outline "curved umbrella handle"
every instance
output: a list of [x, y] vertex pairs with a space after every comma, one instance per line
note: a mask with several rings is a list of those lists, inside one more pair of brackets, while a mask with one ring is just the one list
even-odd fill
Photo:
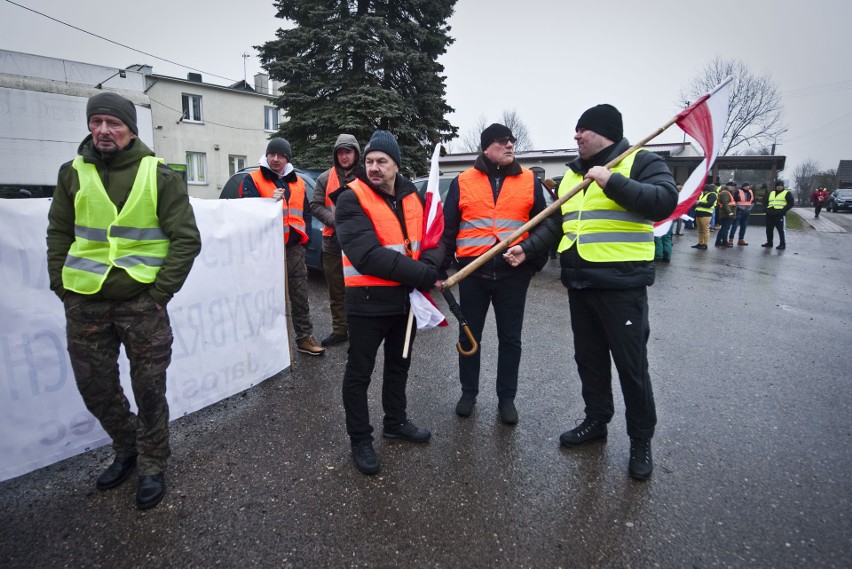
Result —
[[479, 346], [468, 326], [465, 322], [462, 327], [468, 339], [471, 344], [470, 350], [464, 350], [460, 342], [457, 342], [456, 347], [458, 352], [463, 356], [469, 357], [475, 354], [478, 350]]

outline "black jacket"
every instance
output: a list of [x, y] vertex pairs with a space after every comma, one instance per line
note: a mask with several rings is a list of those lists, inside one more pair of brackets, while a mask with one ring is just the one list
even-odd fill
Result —
[[[673, 212], [677, 204], [678, 194], [675, 182], [668, 167], [661, 157], [648, 151], [640, 151], [635, 158], [629, 178], [617, 173], [613, 173], [603, 193], [622, 207], [647, 219], [657, 221], [664, 219]], [[653, 261], [605, 262], [593, 262], [581, 259], [574, 245], [568, 250], [562, 252], [560, 258], [562, 283], [568, 288], [623, 289], [652, 285], [655, 277]], [[569, 164], [572, 171], [584, 176], [593, 166], [604, 165], [630, 147], [627, 139], [622, 139], [586, 161], [579, 157]], [[562, 238], [561, 221], [556, 231], [552, 224], [544, 225], [522, 244], [526, 254], [540, 254]]]
[[[358, 316], [388, 316], [405, 314], [409, 303], [408, 292], [413, 289], [430, 290], [438, 278], [438, 268], [444, 256], [444, 250], [440, 243], [436, 248], [423, 251], [419, 260], [414, 260], [407, 256], [382, 246], [376, 234], [374, 225], [362, 207], [355, 193], [350, 190], [339, 193], [336, 205], [335, 216], [336, 232], [345, 255], [360, 273], [398, 282], [404, 286], [382, 286], [346, 287], [345, 303], [347, 314]], [[359, 179], [381, 196], [398, 217], [403, 228], [401, 200], [410, 194], [416, 194], [416, 188], [410, 181], [397, 174], [395, 185], [395, 196], [391, 197], [379, 191], [362, 175]]]
[[[446, 254], [441, 270], [446, 271], [455, 256], [457, 235], [459, 231], [461, 218], [459, 208], [460, 190], [457, 176], [451, 184], [444, 202], [444, 230], [442, 241]], [[547, 261], [547, 251], [531, 258], [518, 267], [513, 267], [506, 263], [501, 255], [495, 256], [472, 273], [472, 277], [491, 280], [498, 280], [522, 272], [534, 272], [541, 269]], [[486, 174], [490, 182], [495, 202], [506, 177], [521, 175], [521, 165], [516, 160], [504, 167], [500, 167], [480, 154], [474, 164], [474, 169]], [[529, 215], [530, 219], [546, 208], [546, 204], [540, 180], [536, 177], [532, 188], [534, 199]], [[478, 257], [458, 257], [457, 261], [462, 268]]]

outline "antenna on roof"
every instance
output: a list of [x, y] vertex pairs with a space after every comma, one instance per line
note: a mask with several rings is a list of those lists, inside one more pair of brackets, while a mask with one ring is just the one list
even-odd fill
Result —
[[250, 56], [249, 54], [244, 52], [241, 56], [243, 58], [244, 62], [244, 83], [247, 83], [246, 61]]

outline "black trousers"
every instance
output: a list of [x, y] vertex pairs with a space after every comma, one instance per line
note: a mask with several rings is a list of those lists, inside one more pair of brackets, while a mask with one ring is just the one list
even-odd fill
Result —
[[[529, 271], [523, 270], [512, 276], [498, 280], [488, 280], [471, 277], [459, 282], [460, 305], [474, 337], [480, 344], [489, 307], [493, 303], [498, 339], [498, 352], [496, 390], [499, 400], [513, 401], [517, 392], [518, 372], [522, 350], [522, 330], [526, 295], [532, 275]], [[459, 373], [462, 392], [474, 395], [478, 394], [481, 358], [481, 348], [474, 355], [467, 357], [459, 355]], [[465, 350], [469, 350], [471, 346], [464, 331], [459, 329], [459, 341]]]
[[656, 422], [656, 413], [647, 360], [647, 342], [650, 333], [646, 287], [620, 290], [569, 289], [570, 316], [574, 339], [575, 357], [581, 382], [586, 416], [607, 423], [614, 415], [611, 366], [613, 360], [618, 373], [626, 409], [627, 432], [630, 437], [652, 438]]
[[779, 245], [786, 245], [785, 238], [785, 228], [784, 230], [785, 219], [785, 215], [771, 215], [767, 214], [765, 219], [767, 243], [771, 245], [773, 244], [774, 229], [775, 231], [777, 229], [779, 236]]
[[[382, 392], [382, 404], [384, 412], [384, 425], [391, 427], [407, 422], [406, 410], [407, 404], [406, 389], [410, 359], [402, 357], [408, 315], [367, 317], [348, 315], [349, 341], [348, 355], [342, 387], [342, 394], [346, 418], [347, 432], [353, 442], [364, 439], [373, 440], [372, 434], [373, 430], [369, 419], [368, 390], [379, 346], [384, 342], [384, 362]], [[416, 324], [412, 328], [411, 340], [413, 344], [416, 330]]]

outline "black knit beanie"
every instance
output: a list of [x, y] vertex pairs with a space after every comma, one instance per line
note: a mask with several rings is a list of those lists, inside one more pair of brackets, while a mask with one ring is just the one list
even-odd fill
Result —
[[614, 106], [607, 104], [600, 104], [585, 111], [578, 120], [575, 131], [584, 128], [592, 131], [614, 142], [620, 141], [623, 137], [623, 127], [621, 114]]
[[268, 144], [265, 154], [275, 153], [280, 154], [285, 156], [288, 162], [292, 162], [292, 151], [289, 142], [283, 138], [272, 138]]
[[493, 123], [483, 130], [481, 137], [481, 148], [483, 151], [495, 141], [500, 138], [509, 138], [512, 142], [516, 141], [510, 129], [502, 124], [497, 123]]
[[100, 114], [114, 116], [123, 122], [133, 133], [138, 135], [137, 116], [135, 105], [129, 100], [113, 92], [108, 91], [100, 93], [89, 98], [87, 104], [87, 122], [92, 115]]
[[401, 165], [401, 159], [400, 148], [394, 136], [390, 131], [380, 130], [375, 130], [365, 148], [364, 158], [372, 151], [381, 151], [389, 155], [395, 162], [398, 167]]

